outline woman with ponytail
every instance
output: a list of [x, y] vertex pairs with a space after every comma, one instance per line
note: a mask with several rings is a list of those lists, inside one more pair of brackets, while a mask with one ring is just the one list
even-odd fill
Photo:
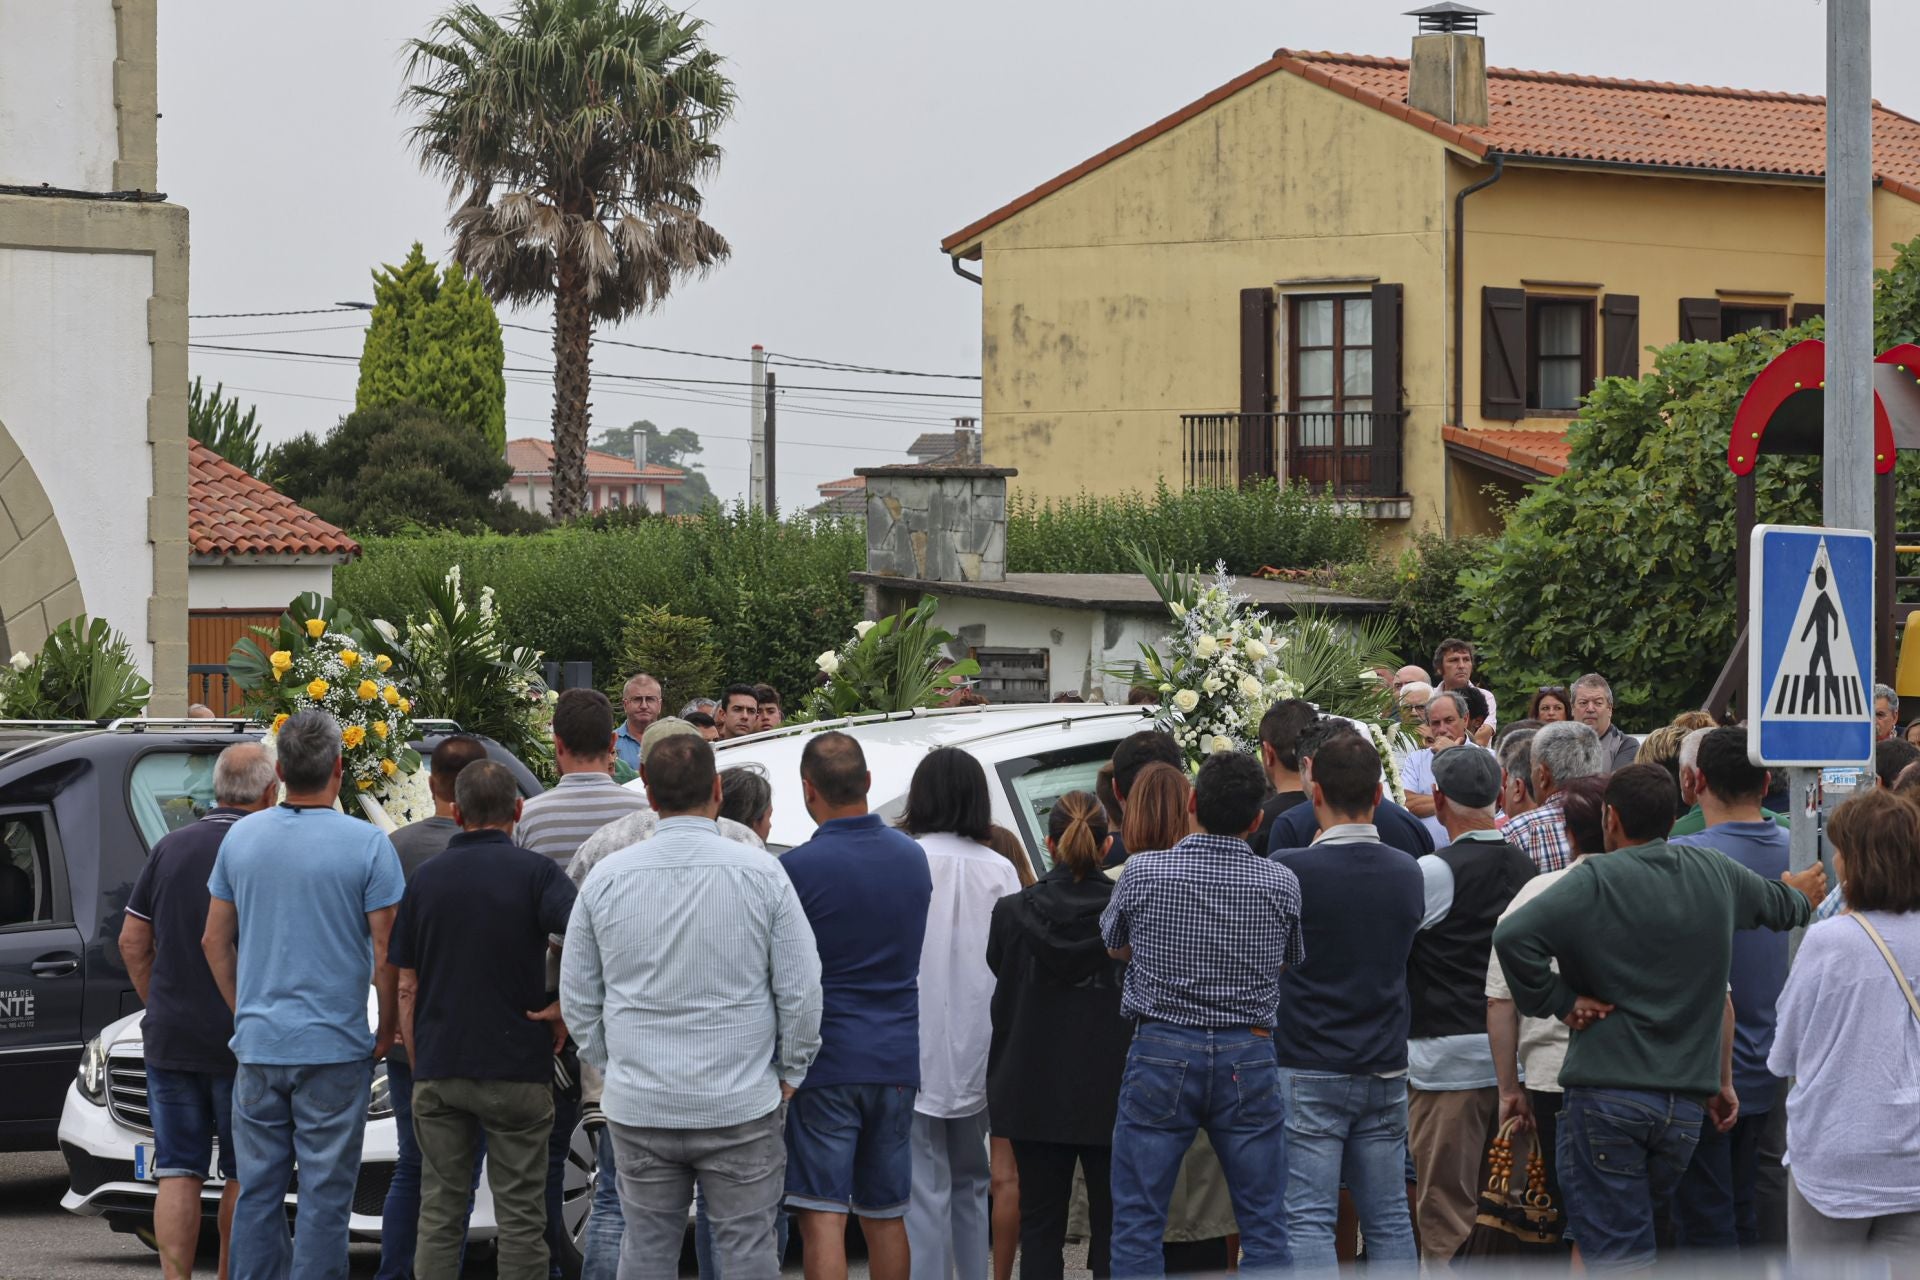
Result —
[[987, 1082], [989, 1116], [994, 1135], [1011, 1140], [1018, 1169], [1021, 1214], [1020, 1263], [1022, 1280], [1059, 1280], [1076, 1164], [1085, 1172], [1091, 1231], [1088, 1263], [1095, 1278], [1109, 1276], [1111, 1143], [1121, 1076], [1133, 1027], [1119, 1013], [1119, 963], [1109, 958], [1098, 924], [1115, 886], [1101, 870], [1112, 840], [1107, 814], [1092, 794], [1075, 791], [1059, 797], [1049, 814], [1047, 846], [1052, 868], [1031, 886], [1000, 900], [993, 910], [986, 960], [996, 976]]

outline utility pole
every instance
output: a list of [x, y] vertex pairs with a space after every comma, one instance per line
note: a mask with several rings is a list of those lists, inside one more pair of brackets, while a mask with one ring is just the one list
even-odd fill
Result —
[[763, 485], [766, 472], [766, 441], [765, 437], [766, 409], [766, 355], [762, 345], [755, 343], [751, 349], [750, 459], [747, 501], [750, 508], [761, 509], [765, 506]]
[[[1823, 523], [1828, 527], [1876, 531], [1873, 423], [1872, 208], [1872, 115], [1870, 57], [1870, 0], [1827, 0], [1826, 171], [1825, 186], [1826, 364], [1823, 430]], [[1810, 792], [1819, 777], [1817, 769], [1791, 769], [1792, 867], [1804, 869], [1818, 857], [1817, 823], [1807, 813]]]
[[764, 455], [765, 459], [764, 504], [767, 511], [777, 517], [779, 513], [776, 490], [777, 466], [776, 417], [777, 396], [776, 375], [771, 369], [765, 374], [764, 391]]

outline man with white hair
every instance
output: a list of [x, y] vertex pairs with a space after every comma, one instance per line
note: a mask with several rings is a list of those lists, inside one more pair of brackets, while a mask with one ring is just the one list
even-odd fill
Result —
[[[1701, 744], [1713, 730], [1709, 727], [1691, 731], [1682, 742], [1678, 758], [1679, 780], [1682, 802], [1691, 806], [1690, 810], [1675, 822], [1670, 839], [1700, 834], [1707, 826], [1699, 798], [1706, 785], [1697, 763]], [[1763, 807], [1760, 811], [1763, 820], [1771, 821], [1782, 827], [1790, 827], [1790, 815], [1776, 813]]]
[[1579, 777], [1602, 776], [1611, 771], [1599, 735], [1587, 724], [1573, 721], [1549, 723], [1536, 732], [1531, 747], [1532, 790], [1538, 807], [1509, 821], [1505, 838], [1530, 856], [1539, 872], [1563, 870], [1571, 862], [1571, 846], [1565, 831], [1563, 785]]
[[143, 1032], [150, 1112], [155, 1137], [149, 1175], [157, 1180], [154, 1231], [166, 1278], [189, 1276], [201, 1227], [201, 1190], [216, 1150], [223, 1186], [218, 1219], [221, 1236], [220, 1267], [224, 1275], [233, 1211], [239, 1192], [231, 1128], [232, 1094], [237, 1065], [232, 1049], [233, 1018], [200, 947], [209, 905], [208, 881], [227, 833], [241, 818], [274, 805], [279, 788], [274, 766], [259, 743], [248, 741], [225, 748], [214, 765], [214, 805], [198, 821], [161, 837], [137, 878], [120, 929], [119, 949], [128, 974], [146, 1009]]
[[1877, 683], [1873, 687], [1873, 703], [1876, 742], [1892, 739], [1897, 732], [1900, 712], [1900, 701], [1898, 693], [1888, 685]]

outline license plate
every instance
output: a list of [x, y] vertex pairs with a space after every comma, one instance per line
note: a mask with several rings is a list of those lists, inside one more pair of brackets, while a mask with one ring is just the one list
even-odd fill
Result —
[[[151, 1144], [140, 1143], [134, 1145], [134, 1180], [152, 1183], [157, 1181], [154, 1166], [154, 1149]], [[217, 1140], [212, 1145], [210, 1175], [206, 1180], [209, 1185], [221, 1185], [224, 1181], [219, 1172], [220, 1154]]]

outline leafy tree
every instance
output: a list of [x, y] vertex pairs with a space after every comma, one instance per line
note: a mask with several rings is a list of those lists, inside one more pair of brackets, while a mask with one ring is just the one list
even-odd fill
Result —
[[420, 242], [415, 242], [405, 262], [373, 272], [375, 303], [360, 362], [356, 409], [411, 403], [478, 431], [496, 453], [505, 453], [505, 412], [504, 351], [501, 327], [484, 289], [456, 263], [438, 272], [425, 258]]
[[188, 431], [190, 437], [205, 444], [225, 459], [251, 474], [265, 478], [262, 469], [268, 452], [260, 446], [255, 406], [248, 406], [243, 414], [237, 397], [229, 398], [223, 395], [224, 384], [220, 383], [209, 393], [204, 390], [202, 380], [197, 376], [189, 388], [188, 407]]
[[[1719, 343], [1680, 343], [1655, 352], [1653, 370], [1637, 380], [1605, 379], [1595, 387], [1569, 433], [1571, 453], [1566, 473], [1532, 487], [1511, 513], [1486, 562], [1461, 572], [1466, 624], [1498, 663], [1494, 684], [1505, 706], [1545, 683], [1564, 683], [1591, 669], [1611, 677], [1623, 717], [1630, 725], [1701, 703], [1737, 637], [1735, 483], [1726, 461], [1727, 440], [1740, 400], [1763, 365], [1793, 342], [1822, 333], [1821, 320], [1788, 331], [1737, 334]], [[1757, 468], [1758, 519], [1763, 522], [1820, 523], [1819, 458], [1766, 457]], [[1920, 240], [1900, 247], [1894, 267], [1876, 273], [1876, 338], [1883, 346], [1920, 335]], [[1897, 460], [1899, 528], [1914, 528], [1920, 517], [1920, 456], [1903, 452]]]
[[721, 156], [712, 135], [733, 111], [734, 89], [703, 40], [705, 24], [669, 9], [661, 0], [515, 0], [503, 20], [474, 3], [457, 4], [434, 21], [426, 37], [411, 42], [403, 100], [420, 113], [410, 137], [424, 167], [448, 180], [454, 190], [454, 257], [476, 275], [496, 301], [552, 303], [555, 315], [554, 518], [568, 520], [587, 505], [585, 454], [589, 435], [590, 345], [594, 320], [615, 321], [656, 306], [683, 276], [709, 269], [731, 253], [726, 240], [702, 219], [701, 184]]
[[526, 532], [546, 526], [545, 519], [500, 496], [511, 476], [511, 466], [474, 431], [415, 406], [401, 405], [355, 411], [321, 439], [307, 432], [275, 450], [270, 458], [284, 492], [330, 522], [361, 533], [390, 533], [416, 527], [477, 531]]

